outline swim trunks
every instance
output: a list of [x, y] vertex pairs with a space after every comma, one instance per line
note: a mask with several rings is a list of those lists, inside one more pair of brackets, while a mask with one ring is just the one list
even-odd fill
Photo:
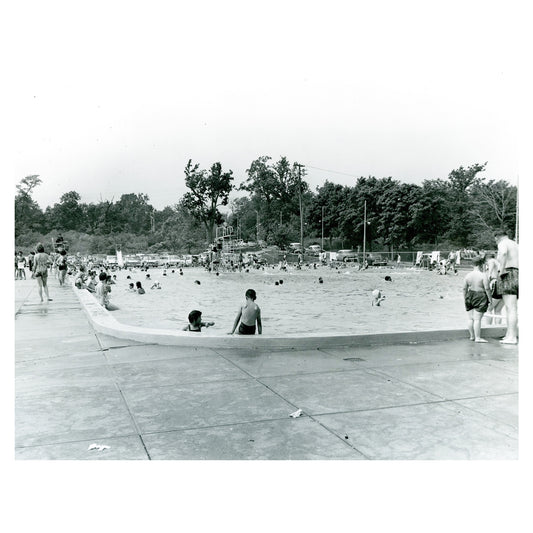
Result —
[[465, 305], [466, 311], [475, 310], [481, 313], [485, 313], [488, 309], [489, 301], [485, 291], [474, 291], [468, 290], [465, 297]]
[[519, 288], [518, 290], [519, 274], [518, 268], [513, 268], [511, 267], [507, 269], [507, 272], [500, 275], [500, 281], [499, 285], [500, 291], [502, 295], [515, 295], [518, 297]]
[[239, 334], [246, 335], [254, 335], [256, 330], [256, 328], [255, 324], [252, 326], [247, 325], [241, 322], [239, 326], [239, 331], [238, 329]]
[[490, 284], [492, 288], [491, 293], [491, 295], [493, 299], [501, 299], [502, 297], [500, 286], [500, 282], [496, 279], [494, 278], [490, 280]]

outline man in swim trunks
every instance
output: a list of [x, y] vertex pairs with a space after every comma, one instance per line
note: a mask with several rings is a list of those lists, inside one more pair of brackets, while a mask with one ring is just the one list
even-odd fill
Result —
[[518, 264], [518, 244], [509, 238], [506, 230], [503, 229], [496, 232], [495, 237], [498, 247], [498, 255], [497, 259], [500, 265], [499, 278], [497, 285], [501, 293], [505, 307], [507, 316], [507, 330], [505, 336], [500, 342], [503, 344], [517, 344], [518, 340], [518, 321], [517, 310], [519, 277]]
[[469, 317], [468, 326], [468, 330], [470, 334], [470, 340], [480, 343], [488, 342], [481, 338], [481, 320], [489, 305], [492, 299], [490, 292], [488, 280], [481, 270], [484, 263], [484, 257], [478, 257], [473, 260], [473, 270], [465, 276], [463, 288], [465, 307]]
[[246, 303], [239, 310], [233, 326], [233, 328], [230, 334], [234, 334], [237, 325], [239, 325], [239, 329], [238, 333], [242, 335], [254, 335], [256, 331], [256, 321], [258, 334], [262, 334], [261, 310], [255, 302], [256, 298], [256, 292], [252, 289], [248, 289], [245, 294], [246, 298]]

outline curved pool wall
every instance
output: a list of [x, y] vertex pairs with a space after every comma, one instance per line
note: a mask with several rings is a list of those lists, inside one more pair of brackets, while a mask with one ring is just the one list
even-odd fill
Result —
[[[416, 332], [405, 332], [347, 335], [320, 333], [309, 334], [265, 335], [244, 336], [238, 335], [205, 335], [177, 330], [148, 328], [124, 324], [116, 320], [109, 311], [102, 307], [91, 293], [72, 286], [93, 328], [98, 332], [120, 339], [152, 344], [172, 345], [185, 347], [274, 349], [287, 348], [323, 348], [335, 346], [356, 346], [386, 345], [437, 341], [466, 338], [467, 329], [436, 330]], [[499, 326], [482, 327], [483, 336], [487, 338], [502, 337], [505, 333], [505, 327]]]

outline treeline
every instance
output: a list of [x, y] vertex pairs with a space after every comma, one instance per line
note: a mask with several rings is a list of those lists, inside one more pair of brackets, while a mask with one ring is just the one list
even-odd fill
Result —
[[[503, 180], [485, 180], [482, 175], [487, 163], [452, 170], [446, 179], [426, 180], [420, 185], [404, 183], [392, 178], [359, 177], [351, 187], [337, 184], [324, 177], [324, 184], [312, 192], [305, 179], [306, 167], [282, 157], [276, 162], [264, 155], [252, 162], [242, 183], [235, 185], [232, 170], [224, 172], [220, 163], [214, 163], [208, 171], [189, 161], [184, 173], [188, 192], [174, 204], [161, 210], [154, 209], [145, 193], [125, 193], [115, 202], [109, 200], [85, 204], [76, 190], [63, 194], [58, 202], [42, 211], [32, 197], [32, 190], [41, 183], [39, 176], [26, 176], [18, 185], [15, 200], [15, 242], [17, 249], [30, 247], [40, 240], [47, 244], [61, 232], [70, 245], [71, 252], [96, 253], [113, 253], [117, 247], [127, 253], [146, 252], [194, 253], [203, 250], [214, 239], [216, 226], [224, 222], [233, 227], [234, 234], [246, 241], [260, 240], [281, 246], [300, 240], [300, 208], [303, 214], [303, 231], [306, 242], [320, 239], [323, 231], [326, 247], [356, 247], [362, 244], [364, 229], [364, 207], [366, 202], [366, 243], [369, 250], [433, 248], [494, 248], [493, 229], [505, 226], [513, 232], [516, 222], [516, 187]], [[243, 194], [230, 202], [232, 191]], [[225, 215], [220, 210], [221, 206], [227, 206]]]

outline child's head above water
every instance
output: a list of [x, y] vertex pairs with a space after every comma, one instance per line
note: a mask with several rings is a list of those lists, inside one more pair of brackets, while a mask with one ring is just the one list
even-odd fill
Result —
[[257, 300], [256, 299], [256, 293], [254, 289], [248, 289], [245, 294], [245, 298], [249, 298], [253, 301]]
[[190, 324], [193, 325], [197, 325], [201, 320], [202, 315], [201, 311], [197, 310], [194, 310], [189, 313], [188, 318]]

